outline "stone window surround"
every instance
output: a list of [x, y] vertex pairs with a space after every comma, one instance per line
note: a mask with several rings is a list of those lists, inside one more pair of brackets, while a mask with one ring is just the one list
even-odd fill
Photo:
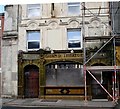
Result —
[[[81, 28], [67, 28], [67, 48], [70, 49], [82, 49], [82, 35]], [[79, 38], [80, 43], [80, 47], [69, 48], [68, 45], [68, 40], [69, 42], [68, 37], [68, 31], [72, 31], [72, 32], [76, 31], [80, 31], [80, 40]]]
[[[32, 39], [28, 39], [28, 33], [31, 32], [39, 32], [39, 36], [40, 34], [40, 30], [28, 30], [26, 31], [27, 33], [27, 49], [28, 51], [39, 50], [40, 48], [40, 36], [38, 41], [38, 39], [34, 40]], [[32, 48], [34, 49], [29, 49], [28, 46], [29, 41], [30, 42], [39, 42], [39, 48], [34, 48], [36, 49]]]
[[[79, 14], [80, 15], [80, 2], [70, 2], [70, 3], [67, 3], [67, 7], [68, 7], [68, 15], [78, 15]], [[70, 12], [69, 8], [75, 8], [76, 7], [76, 8], [79, 8], [79, 11], [76, 12], [74, 11], [74, 12]], [[74, 10], [74, 9], [73, 9]]]
[[[28, 18], [37, 17], [41, 16], [41, 5], [40, 4], [27, 4], [27, 16], [28, 16]], [[32, 14], [30, 13], [31, 11], [34, 11], [35, 12], [35, 10], [40, 10], [37, 13]], [[30, 12], [29, 12], [30, 11]], [[32, 12], [33, 13], [33, 12]], [[37, 15], [36, 15], [37, 14]]]

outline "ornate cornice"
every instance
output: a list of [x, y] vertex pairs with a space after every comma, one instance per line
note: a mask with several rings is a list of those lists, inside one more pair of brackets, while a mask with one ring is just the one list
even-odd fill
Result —
[[120, 65], [120, 46], [117, 46], [116, 49], [116, 55], [117, 65]]
[[4, 31], [3, 35], [3, 39], [12, 38], [17, 38], [18, 36], [18, 32], [16, 31]]

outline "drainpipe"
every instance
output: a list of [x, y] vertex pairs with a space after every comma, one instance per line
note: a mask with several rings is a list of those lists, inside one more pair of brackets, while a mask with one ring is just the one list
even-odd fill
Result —
[[83, 26], [82, 24], [83, 28], [82, 27], [83, 31], [82, 29], [83, 33], [82, 31], [83, 39], [83, 50], [84, 54], [83, 63], [83, 67], [84, 77], [85, 91], [85, 103], [87, 100], [87, 89], [86, 76], [86, 48], [85, 44], [86, 46], [85, 41], [85, 2], [83, 2], [83, 6], [82, 17], [82, 22]]

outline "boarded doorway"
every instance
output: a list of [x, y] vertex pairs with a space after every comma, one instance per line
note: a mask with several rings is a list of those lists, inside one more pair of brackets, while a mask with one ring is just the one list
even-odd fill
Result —
[[[109, 89], [110, 85], [111, 87], [112, 79], [112, 73], [110, 72], [104, 72], [100, 71], [98, 72], [97, 70], [97, 72], [93, 74], [102, 85], [111, 95], [111, 91]], [[91, 82], [92, 84], [91, 83], [92, 87], [92, 98], [95, 99], [107, 99], [108, 97], [108, 95], [98, 83], [92, 78]]]
[[24, 70], [24, 90], [25, 88], [24, 93], [25, 97], [30, 98], [37, 98], [39, 94], [39, 68], [37, 66], [33, 65], [29, 65], [25, 67]]

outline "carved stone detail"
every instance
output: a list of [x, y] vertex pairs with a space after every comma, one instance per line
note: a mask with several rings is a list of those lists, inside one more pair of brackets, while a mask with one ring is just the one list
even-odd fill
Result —
[[55, 28], [54, 29], [58, 27], [58, 23], [55, 21], [51, 21], [48, 26], [51, 28]]
[[70, 24], [69, 24], [71, 28], [78, 28], [79, 26], [79, 22], [75, 21], [71, 21]]
[[33, 22], [32, 22], [28, 24], [28, 27], [34, 29], [36, 29], [38, 27], [37, 23]]
[[[64, 53], [48, 54], [40, 54], [36, 53], [32, 54], [28, 53], [21, 53], [19, 56], [18, 67], [19, 71], [18, 69], [18, 93], [19, 95], [17, 96], [22, 97], [24, 97], [24, 67], [28, 65], [35, 65], [39, 67], [39, 88], [40, 92], [39, 93], [39, 97], [44, 96], [45, 78], [45, 65], [49, 63], [51, 63], [57, 61], [72, 61], [82, 63], [83, 59], [83, 54], [81, 53]], [[64, 89], [63, 93], [66, 93]]]
[[116, 47], [116, 64], [119, 65], [120, 65], [120, 46]]

